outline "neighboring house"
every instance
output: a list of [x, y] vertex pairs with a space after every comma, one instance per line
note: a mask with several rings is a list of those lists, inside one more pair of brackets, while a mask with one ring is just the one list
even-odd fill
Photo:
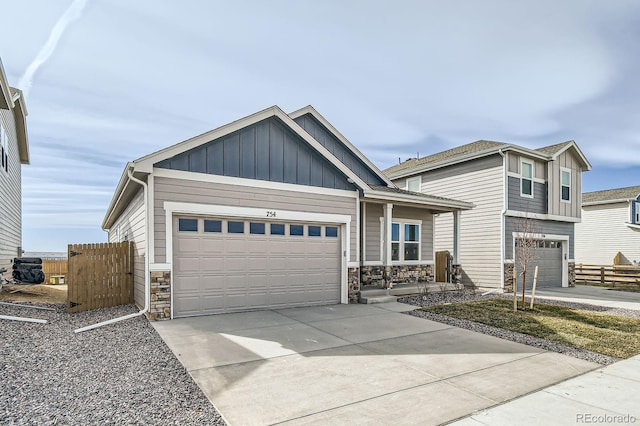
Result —
[[640, 186], [630, 187], [584, 193], [582, 200], [582, 222], [576, 225], [576, 262], [585, 264], [610, 265], [614, 263], [614, 258], [618, 253], [622, 254], [620, 261], [624, 264], [640, 264]]
[[21, 256], [22, 252], [22, 202], [21, 165], [29, 163], [29, 156], [26, 120], [27, 113], [23, 96], [21, 91], [9, 86], [1, 61], [0, 62], [0, 190], [1, 195], [0, 200], [0, 267], [10, 268], [14, 257]]
[[[400, 188], [463, 199], [476, 205], [473, 209], [455, 214], [441, 215], [436, 219], [436, 250], [451, 250], [459, 243], [459, 258], [453, 261], [461, 263], [463, 283], [486, 287], [511, 287], [516, 246], [519, 237], [523, 236], [524, 222], [528, 221], [534, 228], [539, 247], [536, 251], [537, 260], [541, 267], [538, 282], [540, 286], [567, 286], [574, 281], [574, 224], [580, 221], [581, 191], [581, 173], [592, 168], [574, 141], [570, 141], [534, 150], [507, 143], [487, 141], [478, 141], [426, 157], [410, 159], [384, 171]], [[452, 226], [459, 224], [459, 234], [452, 233]], [[451, 240], [454, 234], [459, 241]]]
[[388, 285], [392, 282], [433, 280], [433, 214], [472, 208], [470, 203], [405, 191], [398, 188], [311, 106], [288, 114], [275, 106], [141, 158], [127, 164], [102, 224], [111, 242], [127, 240], [135, 241], [135, 301], [142, 306], [150, 299], [150, 318], [161, 319], [248, 310], [339, 303], [357, 302], [361, 285]]

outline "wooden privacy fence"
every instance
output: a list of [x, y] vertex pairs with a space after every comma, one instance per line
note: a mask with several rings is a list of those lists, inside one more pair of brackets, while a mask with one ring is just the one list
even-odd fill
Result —
[[64, 260], [43, 260], [42, 265], [42, 269], [45, 276], [45, 284], [50, 283], [50, 278], [53, 276], [64, 276], [66, 277], [68, 269], [68, 262], [65, 258]]
[[614, 286], [617, 284], [633, 284], [640, 285], [640, 266], [626, 265], [595, 265], [577, 264], [575, 268], [576, 280], [581, 281], [604, 284], [610, 284]]
[[68, 265], [67, 282], [68, 286], [67, 307], [67, 312], [76, 312], [133, 303], [133, 255], [134, 251], [133, 242], [116, 243], [82, 244], [68, 246]]

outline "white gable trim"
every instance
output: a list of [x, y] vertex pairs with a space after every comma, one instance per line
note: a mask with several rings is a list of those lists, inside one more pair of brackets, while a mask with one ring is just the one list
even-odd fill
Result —
[[552, 158], [553, 160], [557, 160], [558, 157], [569, 149], [574, 147], [574, 149], [578, 155], [578, 156], [585, 165], [586, 166], [586, 170], [588, 171], [592, 169], [592, 167], [590, 163], [574, 141], [571, 141], [571, 143], [564, 147], [553, 155]]
[[282, 121], [294, 132], [350, 179], [361, 189], [368, 189], [369, 187], [366, 183], [340, 161], [329, 151], [305, 131], [290, 117], [277, 106], [273, 106], [266, 109], [213, 130], [179, 143], [152, 154], [146, 156], [134, 161], [134, 171], [148, 173], [152, 173], [154, 164], [199, 146], [203, 144], [227, 135], [263, 120], [272, 117], [277, 117]]
[[387, 175], [385, 174], [376, 166], [353, 145], [327, 120], [314, 108], [310, 105], [288, 114], [293, 120], [303, 115], [308, 114], [312, 115], [316, 119], [326, 128], [339, 140], [354, 154], [370, 168], [380, 178], [390, 187], [397, 187], [391, 181]]

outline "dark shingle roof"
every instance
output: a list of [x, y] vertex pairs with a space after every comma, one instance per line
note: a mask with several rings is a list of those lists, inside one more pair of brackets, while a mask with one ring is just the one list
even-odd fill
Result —
[[583, 192], [582, 197], [583, 204], [588, 203], [595, 203], [618, 200], [636, 199], [640, 193], [640, 186], [632, 186], [628, 187], [584, 193]]
[[428, 156], [417, 159], [413, 158], [384, 170], [385, 173], [389, 175], [404, 170], [409, 170], [421, 165], [455, 159], [456, 158], [484, 151], [503, 146], [507, 146], [508, 144], [500, 142], [480, 140], [478, 141], [467, 144], [448, 150]]
[[400, 194], [416, 196], [432, 200], [438, 200], [457, 203], [462, 203], [463, 201], [453, 199], [444, 197], [426, 194], [418, 192], [409, 191], [397, 188], [393, 188], [385, 186], [377, 185], [369, 185], [373, 190]]

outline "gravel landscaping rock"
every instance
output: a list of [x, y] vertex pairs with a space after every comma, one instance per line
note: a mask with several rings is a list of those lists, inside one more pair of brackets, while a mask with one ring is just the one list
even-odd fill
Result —
[[42, 324], [0, 320], [0, 424], [22, 425], [43, 424], [85, 425], [96, 424], [132, 425], [137, 424], [224, 425], [222, 418], [145, 318], [141, 316], [82, 333], [74, 334], [74, 329], [138, 311], [133, 305], [68, 314], [64, 305], [41, 305], [56, 311], [39, 310], [0, 305], [0, 315], [46, 319], [48, 323]]
[[[618, 361], [620, 359], [540, 338], [487, 325], [467, 320], [454, 318], [448, 316], [419, 310], [407, 312], [407, 314], [431, 320], [485, 334], [551, 351], [560, 353], [603, 365], [608, 365]], [[426, 307], [435, 305], [498, 298], [512, 299], [512, 294], [499, 294], [495, 293], [484, 296], [473, 290], [465, 290], [428, 293], [424, 299], [422, 295], [410, 296], [398, 299], [398, 301], [416, 306]], [[640, 311], [618, 308], [614, 308], [546, 299], [536, 299], [536, 303], [540, 303], [599, 312], [632, 318], [640, 318]]]

